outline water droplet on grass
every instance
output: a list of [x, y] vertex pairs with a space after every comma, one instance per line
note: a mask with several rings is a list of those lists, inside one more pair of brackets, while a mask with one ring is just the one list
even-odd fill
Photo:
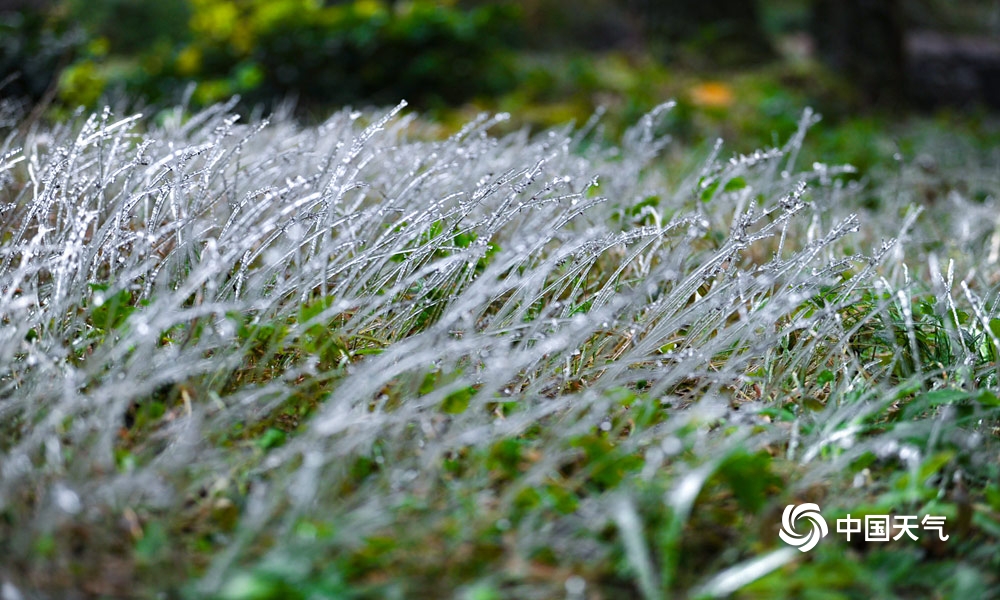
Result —
[[82, 509], [82, 503], [77, 493], [62, 484], [56, 484], [53, 489], [54, 499], [56, 504], [59, 509], [68, 514], [73, 515], [78, 514]]
[[565, 588], [568, 595], [572, 597], [581, 597], [586, 589], [586, 581], [581, 577], [574, 575], [568, 578], [565, 583]]

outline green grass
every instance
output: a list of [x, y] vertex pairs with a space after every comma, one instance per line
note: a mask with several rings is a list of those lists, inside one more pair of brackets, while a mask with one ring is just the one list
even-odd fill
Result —
[[[669, 112], [643, 119], [612, 145], [568, 127], [537, 134], [489, 135], [496, 122], [485, 116], [449, 139], [428, 139], [421, 125], [396, 116], [340, 113], [314, 128], [277, 115], [268, 126], [238, 125], [219, 107], [162, 121], [117, 121], [110, 113], [47, 127], [0, 148], [4, 210], [0, 248], [0, 583], [39, 596], [271, 598], [736, 597], [740, 598], [991, 597], [1000, 567], [1000, 385], [996, 206], [1000, 184], [983, 138], [953, 137], [940, 125], [914, 126], [894, 164], [877, 152], [859, 173], [812, 163], [797, 134], [774, 150], [730, 157], [725, 147], [702, 163], [682, 168], [662, 135], [679, 118]], [[945, 515], [949, 541], [846, 542], [834, 523], [848, 514]], [[777, 537], [785, 505], [818, 502], [833, 531], [814, 551], [797, 553]], [[808, 134], [858, 145], [876, 126], [857, 122]], [[919, 156], [955, 142], [961, 155], [941, 155], [933, 173]]]

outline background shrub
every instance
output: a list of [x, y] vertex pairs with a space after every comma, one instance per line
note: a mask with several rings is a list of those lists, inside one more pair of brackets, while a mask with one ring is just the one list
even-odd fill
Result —
[[47, 11], [23, 10], [8, 14], [0, 24], [5, 34], [0, 42], [0, 78], [18, 72], [23, 81], [7, 92], [38, 101], [59, 70], [59, 98], [68, 106], [93, 106], [101, 96], [119, 90], [147, 102], [177, 102], [191, 80], [197, 82], [193, 100], [200, 106], [240, 93], [249, 104], [269, 104], [294, 96], [304, 108], [355, 103], [393, 103], [404, 97], [415, 105], [427, 107], [461, 103], [477, 96], [501, 94], [515, 85], [514, 70], [507, 48], [517, 37], [518, 9], [511, 5], [488, 5], [462, 9], [452, 2], [356, 0], [329, 5], [309, 0], [191, 0], [170, 2], [110, 0], [70, 0]]
[[505, 52], [505, 42], [514, 30], [518, 12], [510, 6], [491, 5], [465, 11], [427, 1], [418, 1], [398, 5], [395, 11], [378, 2], [352, 2], [319, 10], [314, 14], [292, 10], [261, 26], [256, 42], [243, 68], [253, 69], [260, 76], [260, 85], [255, 90], [257, 97], [264, 98], [294, 94], [309, 104], [323, 103], [344, 104], [361, 100], [378, 104], [398, 101], [401, 97], [422, 106], [459, 103], [476, 96], [502, 93], [514, 86], [513, 69]]
[[40, 99], [53, 83], [59, 71], [69, 64], [83, 42], [82, 32], [78, 29], [66, 27], [57, 20], [35, 11], [0, 12], [0, 91], [4, 97]]

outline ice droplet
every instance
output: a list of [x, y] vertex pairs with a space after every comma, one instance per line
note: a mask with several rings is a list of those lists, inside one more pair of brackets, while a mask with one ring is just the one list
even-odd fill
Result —
[[568, 577], [565, 583], [565, 588], [568, 595], [572, 597], [577, 597], [582, 596], [586, 588], [586, 582], [582, 577], [575, 575]]
[[54, 500], [59, 509], [71, 515], [78, 514], [82, 509], [82, 504], [79, 497], [75, 492], [61, 484], [57, 484], [54, 489]]
[[660, 447], [663, 452], [666, 456], [673, 456], [679, 454], [683, 449], [683, 445], [680, 439], [672, 436], [667, 438], [666, 438], [661, 442]]
[[12, 584], [8, 582], [4, 582], [0, 587], [0, 600], [23, 600], [23, 596], [18, 589]]

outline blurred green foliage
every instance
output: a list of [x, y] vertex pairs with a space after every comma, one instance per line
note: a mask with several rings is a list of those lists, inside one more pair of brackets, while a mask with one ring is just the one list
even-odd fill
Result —
[[[45, 9], [0, 13], [0, 94], [44, 105], [55, 94], [54, 116], [71, 108], [109, 103], [123, 110], [177, 104], [190, 89], [192, 109], [240, 94], [246, 108], [294, 99], [301, 113], [318, 116], [342, 105], [389, 105], [405, 99], [443, 126], [443, 134], [462, 125], [480, 111], [502, 111], [514, 115], [497, 133], [527, 126], [535, 130], [574, 121], [581, 125], [598, 109], [606, 109], [599, 131], [612, 139], [653, 107], [671, 98], [678, 102], [663, 124], [681, 146], [710, 148], [718, 136], [727, 140], [727, 149], [741, 153], [786, 139], [796, 128], [803, 107], [812, 106], [827, 121], [822, 133], [808, 138], [801, 159], [850, 162], [863, 172], [890, 159], [898, 150], [891, 142], [871, 144], [871, 135], [899, 118], [898, 113], [877, 112], [850, 80], [824, 65], [808, 33], [815, 0], [761, 0], [749, 15], [760, 22], [746, 41], [732, 33], [733, 19], [713, 22], [730, 4], [701, 7], [691, 0], [671, 0], [659, 3], [608, 0], [499, 2], [495, 0], [52, 0]], [[912, 23], [926, 23], [935, 15], [948, 14], [963, 30], [987, 13], [984, 1], [969, 1], [979, 10], [948, 9], [938, 0], [915, 0], [907, 5]], [[752, 55], [737, 48], [760, 45], [763, 35], [775, 52], [757, 52], [767, 58], [737, 67], [722, 59], [721, 54]], [[714, 63], [704, 45], [715, 48]]]
[[[4, 21], [2, 78], [6, 72], [30, 72], [30, 86], [19, 91], [37, 101], [57, 70], [53, 56], [68, 59], [58, 79], [59, 98], [66, 106], [93, 105], [102, 97], [119, 92], [151, 102], [177, 102], [190, 81], [196, 82], [193, 101], [202, 106], [240, 93], [249, 104], [270, 103], [293, 96], [303, 108], [354, 103], [395, 103], [402, 97], [422, 108], [459, 103], [478, 96], [504, 93], [516, 83], [508, 46], [517, 38], [518, 8], [511, 4], [492, 4], [462, 9], [453, 2], [356, 0], [331, 4], [313, 0], [68, 0], [45, 13], [16, 13]], [[54, 42], [54, 32], [74, 22], [82, 32], [74, 46]]]
[[0, 95], [11, 98], [41, 98], [53, 83], [58, 71], [69, 62], [82, 44], [83, 33], [65, 23], [38, 12], [27, 11], [21, 12], [0, 13]]
[[192, 0], [191, 41], [177, 50], [169, 66], [173, 77], [201, 80], [195, 99], [201, 103], [216, 101], [238, 92], [257, 102], [292, 94], [304, 105], [339, 105], [353, 102], [394, 103], [403, 98], [423, 107], [462, 101], [480, 94], [497, 94], [513, 85], [512, 69], [504, 54], [504, 42], [516, 20], [516, 10], [492, 5], [471, 11], [462, 11], [447, 3], [419, 0], [389, 4], [376, 0], [358, 0], [327, 6], [308, 0], [258, 1]]
[[157, 45], [170, 44], [187, 36], [191, 10], [190, 4], [182, 0], [67, 0], [59, 11], [71, 21], [83, 27], [92, 39], [101, 39], [104, 45], [119, 54], [144, 54]]

